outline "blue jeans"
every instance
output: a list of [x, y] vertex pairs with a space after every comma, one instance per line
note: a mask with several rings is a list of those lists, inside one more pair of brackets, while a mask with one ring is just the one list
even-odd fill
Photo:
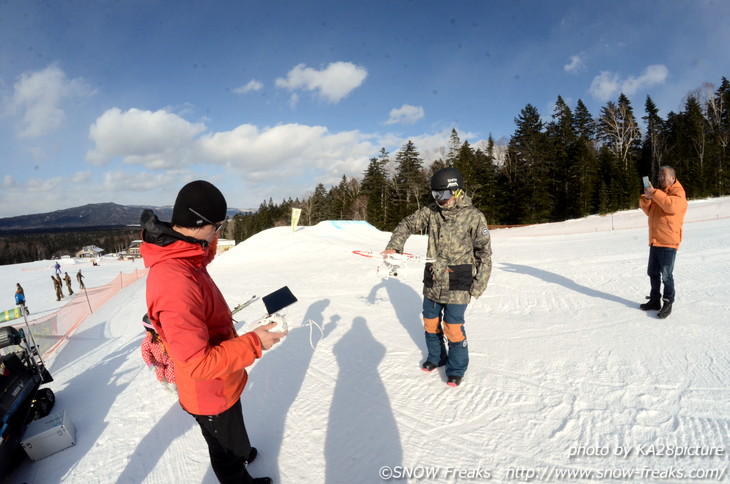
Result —
[[[652, 300], [666, 299], [673, 304], [675, 297], [675, 291], [673, 275], [674, 264], [677, 250], [673, 248], [651, 246], [650, 250], [647, 273], [650, 278], [651, 287], [650, 298]], [[664, 292], [663, 297], [660, 290], [662, 281], [664, 285]]]
[[427, 360], [438, 366], [446, 365], [446, 375], [451, 376], [463, 376], [468, 366], [469, 361], [467, 340], [463, 326], [465, 321], [464, 316], [467, 306], [466, 304], [442, 304], [424, 297], [423, 308], [423, 317], [427, 319], [439, 318], [443, 322], [453, 325], [457, 325], [463, 337], [463, 341], [455, 342], [449, 341], [448, 354], [444, 344], [444, 332], [434, 333], [425, 332], [425, 336], [428, 352]]

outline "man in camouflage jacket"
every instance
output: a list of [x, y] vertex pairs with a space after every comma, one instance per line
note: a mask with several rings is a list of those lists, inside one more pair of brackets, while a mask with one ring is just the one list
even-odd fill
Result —
[[[471, 297], [479, 298], [485, 290], [491, 273], [491, 240], [485, 217], [472, 203], [470, 198], [463, 192], [463, 178], [455, 168], [447, 167], [434, 174], [430, 185], [436, 201], [402, 220], [395, 229], [383, 254], [401, 252], [409, 235], [423, 231], [428, 233], [428, 244], [427, 257], [435, 261], [426, 264], [424, 276], [424, 294], [423, 316], [428, 355], [421, 367], [428, 372], [445, 365], [449, 385], [458, 387], [468, 366], [468, 349], [464, 325], [464, 314]], [[449, 342], [449, 349], [447, 353], [443, 339], [444, 333]]]

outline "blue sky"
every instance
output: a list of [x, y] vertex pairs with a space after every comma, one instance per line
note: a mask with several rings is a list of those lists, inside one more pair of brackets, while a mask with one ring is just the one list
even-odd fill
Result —
[[648, 93], [664, 115], [680, 110], [685, 95], [730, 75], [730, 1], [484, 1], [370, 0], [366, 2], [318, 1], [56, 1], [8, 0], [0, 4], [0, 217], [45, 212], [91, 203], [170, 205], [184, 182], [205, 178], [220, 187], [232, 208], [254, 208], [271, 196], [275, 202], [311, 193], [317, 183], [336, 184], [343, 175], [360, 177], [369, 160], [383, 147], [394, 155], [410, 138], [427, 160], [443, 154], [452, 128], [473, 145], [491, 136], [506, 140], [514, 131], [514, 118], [530, 103], [548, 120], [558, 94], [572, 107], [581, 98], [595, 116], [622, 91], [630, 98], [639, 118]]

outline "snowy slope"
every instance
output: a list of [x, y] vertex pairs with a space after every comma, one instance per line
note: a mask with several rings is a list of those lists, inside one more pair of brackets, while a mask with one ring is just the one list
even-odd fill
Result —
[[[636, 309], [648, 291], [646, 217], [638, 210], [556, 224], [493, 231], [494, 266], [488, 291], [466, 312], [471, 364], [461, 388], [448, 388], [443, 371], [425, 374], [418, 367], [426, 354], [420, 317], [422, 265], [413, 264], [406, 275], [385, 280], [376, 276], [376, 261], [351, 254], [354, 249], [383, 249], [390, 236], [362, 223], [325, 222], [293, 232], [287, 226], [264, 231], [217, 258], [209, 268], [231, 306], [255, 294], [261, 296], [287, 284], [300, 300], [288, 309], [291, 334], [253, 365], [243, 401], [249, 435], [261, 454], [250, 470], [254, 476], [269, 475], [278, 483], [378, 483], [384, 477], [416, 474], [399, 482], [504, 482], [517, 478], [559, 482], [578, 481], [556, 475], [563, 470], [645, 472], [631, 476], [634, 482], [689, 482], [676, 470], [706, 472], [727, 467], [730, 448], [730, 370], [727, 297], [730, 268], [730, 198], [691, 203], [675, 271], [678, 295], [673, 314], [665, 321]], [[35, 463], [26, 461], [6, 482], [148, 483], [215, 482], [202, 436], [193, 421], [145, 367], [138, 352], [143, 332], [139, 321], [145, 309], [143, 280], [125, 289], [86, 320], [50, 364], [58, 406], [66, 409], [77, 428], [78, 445]], [[639, 454], [638, 445], [655, 449], [722, 449], [724, 457], [671, 457]], [[426, 238], [414, 235], [405, 246], [408, 253], [425, 254]], [[238, 314], [240, 320], [253, 321], [265, 312], [260, 301]], [[1, 279], [16, 281], [21, 266], [0, 266]], [[310, 327], [301, 324], [309, 319], [323, 327], [324, 337], [313, 327], [314, 351], [310, 346]], [[628, 457], [617, 455], [618, 446], [632, 448]], [[39, 271], [44, 285], [47, 272]]]

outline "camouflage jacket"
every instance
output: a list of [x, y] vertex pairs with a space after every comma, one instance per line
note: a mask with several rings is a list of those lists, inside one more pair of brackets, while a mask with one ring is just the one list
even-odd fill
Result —
[[426, 231], [428, 235], [428, 244], [427, 257], [435, 260], [425, 266], [423, 295], [427, 298], [443, 304], [469, 304], [471, 296], [478, 298], [485, 290], [491, 274], [491, 240], [485, 217], [472, 203], [468, 195], [462, 195], [452, 208], [444, 209], [433, 203], [419, 210], [401, 221], [394, 231], [386, 249], [394, 249], [401, 253], [408, 236], [421, 231]]

